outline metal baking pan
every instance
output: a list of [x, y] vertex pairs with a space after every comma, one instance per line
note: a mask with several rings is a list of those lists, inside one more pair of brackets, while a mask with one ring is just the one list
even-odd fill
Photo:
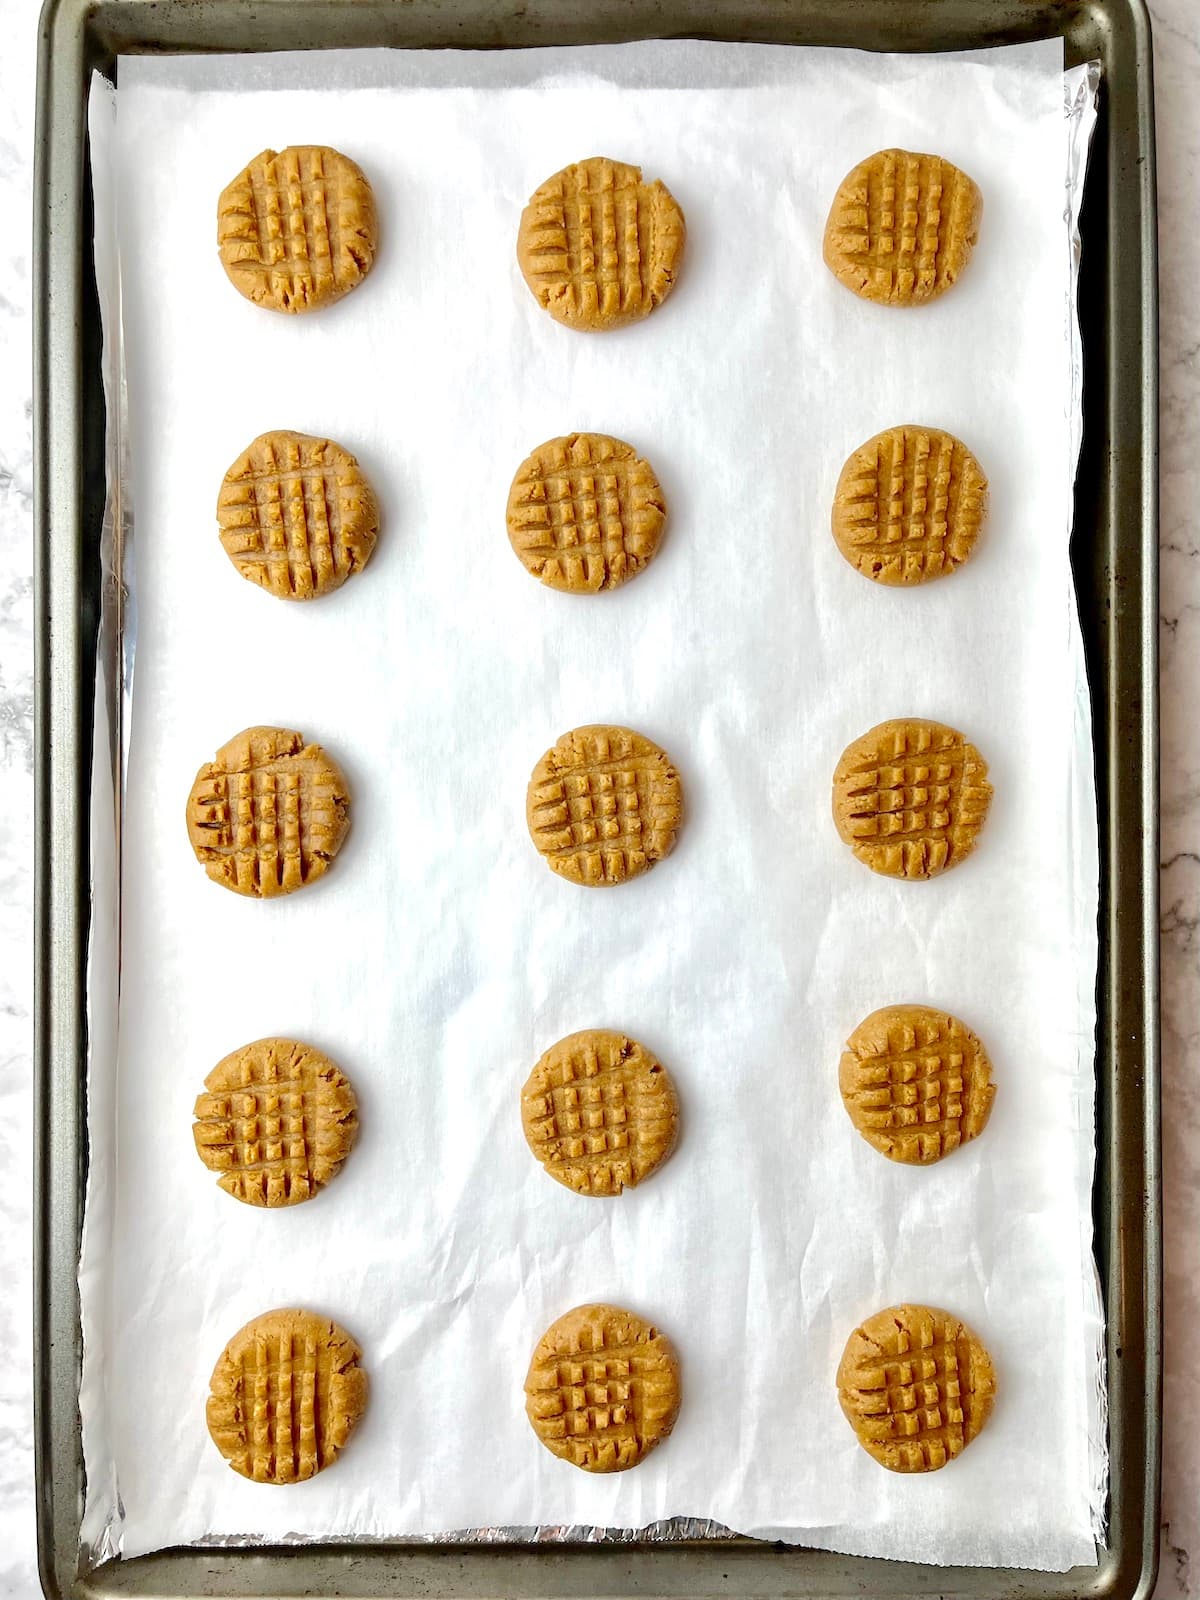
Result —
[[[1156, 210], [1150, 27], [1143, 0], [47, 0], [40, 24], [35, 182], [36, 733], [35, 1274], [35, 1423], [40, 1571], [47, 1596], [681, 1596], [1115, 1596], [1149, 1595], [1156, 1580], [1161, 1400], [1161, 1214], [1159, 1178]], [[116, 75], [120, 55], [368, 46], [500, 48], [676, 36], [929, 52], [1063, 36], [1068, 64], [1102, 60], [1101, 102], [1081, 220], [1080, 314], [1085, 356], [1084, 425], [1072, 551], [1093, 698], [1101, 846], [1096, 1243], [1106, 1308], [1111, 1484], [1107, 1537], [1098, 1566], [1061, 1574], [917, 1566], [736, 1539], [598, 1545], [356, 1544], [174, 1550], [78, 1571], [83, 1479], [78, 1392], [82, 1344], [76, 1279], [88, 1153], [85, 1116], [92, 711], [102, 649], [100, 535], [105, 496], [100, 324], [93, 273], [86, 105], [91, 70]]]

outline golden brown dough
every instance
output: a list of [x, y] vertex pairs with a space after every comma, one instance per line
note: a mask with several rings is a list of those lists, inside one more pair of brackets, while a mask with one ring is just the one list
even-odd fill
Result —
[[527, 821], [532, 839], [554, 873], [587, 886], [609, 886], [647, 871], [672, 850], [682, 817], [682, 790], [678, 775], [666, 754], [645, 737], [629, 729], [610, 725], [581, 726], [563, 736], [536, 764], [527, 792]]
[[672, 1431], [680, 1406], [679, 1362], [669, 1338], [635, 1314], [609, 1305], [591, 1304], [578, 1307], [558, 1319], [545, 1333], [533, 1353], [525, 1385], [527, 1415], [538, 1438], [555, 1455], [584, 1470], [598, 1473], [620, 1471], [634, 1466]]
[[211, 1379], [207, 1411], [208, 1430], [221, 1453], [236, 1472], [258, 1483], [285, 1484], [309, 1479], [335, 1461], [364, 1412], [368, 1393], [367, 1375], [360, 1365], [361, 1351], [354, 1339], [334, 1322], [306, 1310], [283, 1308], [259, 1315], [234, 1335], [218, 1360]]
[[188, 836], [196, 855], [212, 880], [235, 892], [257, 899], [293, 892], [322, 876], [342, 845], [349, 828], [350, 793], [341, 770], [319, 745], [306, 743], [302, 735], [292, 730], [258, 726], [242, 731], [218, 750], [215, 759], [200, 768], [187, 801]]
[[834, 538], [844, 558], [862, 574], [884, 585], [916, 585], [951, 573], [971, 555], [986, 515], [988, 483], [975, 457], [956, 437], [942, 431], [909, 424], [884, 430], [858, 448], [843, 466], [835, 492], [831, 518]]
[[239, 292], [256, 304], [282, 313], [309, 312], [336, 300], [357, 286], [371, 269], [377, 248], [376, 208], [372, 188], [356, 162], [326, 146], [291, 146], [280, 152], [264, 150], [223, 190], [218, 203], [218, 247], [223, 268]]
[[943, 157], [892, 148], [874, 153], [855, 167], [840, 185], [827, 221], [823, 250], [825, 262], [841, 283], [861, 297], [878, 303], [902, 306], [917, 305], [941, 295], [956, 282], [970, 258], [978, 238], [983, 200], [976, 183]]
[[226, 472], [219, 494], [217, 512], [221, 543], [240, 575], [281, 599], [306, 601], [335, 590], [365, 566], [374, 549], [379, 529], [379, 508], [374, 492], [353, 455], [333, 441], [290, 431], [272, 431], [256, 438]]
[[507, 528], [512, 547], [528, 571], [552, 588], [577, 593], [588, 593], [615, 588], [639, 573], [655, 556], [662, 536], [666, 511], [663, 492], [651, 467], [630, 445], [606, 435], [583, 433], [553, 439], [537, 447], [519, 468], [511, 488], [507, 508]]
[[838, 832], [859, 860], [880, 874], [911, 879], [929, 878], [959, 864], [973, 849], [993, 797], [986, 764], [978, 750], [957, 731], [939, 723], [920, 719], [893, 719], [875, 727], [848, 746], [836, 766], [833, 783], [833, 813]]
[[195, 1102], [193, 1134], [197, 1151], [207, 1168], [219, 1174], [219, 1186], [240, 1201], [257, 1206], [275, 1207], [297, 1204], [312, 1197], [337, 1174], [354, 1143], [358, 1129], [356, 1097], [346, 1076], [329, 1058], [311, 1046], [289, 1039], [271, 1037], [243, 1046], [219, 1062], [205, 1079], [205, 1092]]
[[939, 1160], [984, 1131], [995, 1095], [990, 1063], [979, 1038], [957, 1018], [928, 1006], [907, 1004], [884, 1007], [869, 1015], [851, 1034], [839, 1066], [839, 1088], [850, 1119], [865, 1139], [889, 1159], [908, 1164], [928, 1164]]
[[995, 1376], [989, 1353], [970, 1329], [951, 1313], [926, 1306], [906, 1304], [881, 1310], [862, 1324], [849, 1338], [837, 1374], [838, 1399], [863, 1448], [885, 1467], [896, 1472], [929, 1472], [943, 1467], [977, 1437], [991, 1413], [995, 1395]]
[[678, 1101], [670, 1076], [654, 1056], [635, 1040], [612, 1030], [584, 1030], [561, 1039], [542, 1055], [523, 1087], [521, 1097], [522, 1125], [531, 1150], [550, 1176], [563, 1185], [585, 1195], [613, 1195], [636, 1185], [657, 1170], [674, 1149], [678, 1131]]
[[687, 236], [683, 213], [662, 182], [644, 183], [640, 168], [599, 156], [563, 168], [537, 188], [521, 215], [516, 254], [525, 281], [541, 305], [560, 323], [591, 332], [643, 319], [671, 293]]

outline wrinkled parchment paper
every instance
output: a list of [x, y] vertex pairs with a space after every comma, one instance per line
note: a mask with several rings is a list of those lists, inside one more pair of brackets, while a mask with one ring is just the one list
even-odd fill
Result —
[[[113, 1115], [93, 1082], [93, 1212], [81, 1275], [87, 1345], [83, 1405], [95, 1547], [131, 1554], [201, 1538], [383, 1537], [541, 1524], [636, 1528], [676, 1515], [841, 1550], [917, 1559], [1059, 1568], [1093, 1559], [1103, 1471], [1099, 1321], [1091, 1262], [1096, 849], [1089, 710], [1067, 555], [1072, 464], [1066, 125], [1060, 43], [933, 58], [675, 42], [573, 51], [121, 61], [112, 172], [129, 402], [139, 644], [128, 741], [118, 1062]], [[536, 183], [569, 160], [602, 150], [664, 178], [686, 211], [690, 241], [678, 289], [646, 325], [592, 339], [558, 327], [537, 308], [514, 267], [515, 224]], [[373, 1387], [368, 1416], [334, 1471], [285, 1490], [248, 1485], [224, 1466], [203, 1426], [208, 1375], [226, 1339], [251, 1315], [286, 1302], [327, 1311], [360, 1339]], [[230, 734], [255, 721], [297, 727], [337, 755], [356, 795], [351, 839], [326, 881], [277, 904], [244, 902], [209, 883], [188, 848], [182, 810], [194, 771]], [[267, 1214], [231, 1202], [193, 1154], [189, 1111], [206, 1071], [231, 1048], [274, 1031], [312, 1040], [348, 1070], [361, 1098], [362, 1137], [342, 1176], [312, 1204]], [[213, 244], [216, 194], [255, 151], [325, 141], [357, 158], [378, 194], [382, 248], [364, 287], [322, 315], [291, 320], [254, 309], [224, 279]], [[216, 540], [213, 510], [222, 472], [267, 427], [326, 433], [358, 454], [386, 508], [380, 547], [365, 575], [314, 606], [285, 606], [238, 579]], [[521, 1383], [534, 1339], [565, 1308], [598, 1297], [630, 1305], [668, 1329], [681, 1351], [686, 1398], [674, 1436], [634, 1473], [593, 1479], [539, 1448], [523, 1415]], [[837, 1407], [832, 1372], [855, 1321], [901, 1298], [951, 1306], [987, 1340], [1001, 1395], [984, 1437], [948, 1471], [916, 1479], [888, 1475], [858, 1448]], [[684, 1103], [682, 1145], [658, 1177], [614, 1202], [576, 1198], [541, 1173], [522, 1141], [517, 1091], [542, 1049], [587, 1025], [627, 1029], [669, 1064]], [[532, 445], [573, 428], [614, 432], [650, 457], [670, 501], [669, 535], [655, 565], [623, 591], [593, 599], [551, 594], [521, 570], [503, 532], [507, 484]], [[844, 744], [879, 720], [912, 713], [959, 725], [989, 759], [997, 798], [975, 857], [928, 885], [871, 876], [838, 841], [829, 814], [830, 773]], [[529, 844], [522, 811], [529, 769], [558, 733], [589, 720], [630, 723], [668, 748], [685, 782], [689, 818], [674, 856], [651, 875], [605, 894], [555, 880]], [[905, 593], [872, 586], [843, 563], [828, 533], [828, 503], [844, 456], [878, 428], [905, 420], [951, 428], [974, 448], [991, 479], [992, 517], [977, 556], [952, 580]], [[887, 143], [942, 152], [972, 173], [986, 196], [981, 246], [958, 288], [933, 306], [903, 314], [856, 301], [820, 265], [821, 227], [838, 182], [860, 157]], [[999, 1092], [986, 1136], [929, 1171], [889, 1165], [852, 1131], [835, 1088], [840, 1043], [868, 1010], [907, 999], [948, 1007], [982, 1033]]]

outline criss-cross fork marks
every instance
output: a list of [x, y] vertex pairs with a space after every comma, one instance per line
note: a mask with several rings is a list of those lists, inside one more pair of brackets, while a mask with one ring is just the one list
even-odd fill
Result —
[[270, 1039], [245, 1049], [221, 1064], [207, 1080], [207, 1092], [197, 1099], [193, 1132], [198, 1151], [207, 1166], [220, 1174], [220, 1187], [246, 1203], [273, 1207], [300, 1202], [310, 1197], [337, 1172], [358, 1128], [353, 1096], [344, 1078], [328, 1059], [298, 1042]]
[[970, 1341], [967, 1337], [921, 1342], [928, 1330], [921, 1330], [914, 1345], [909, 1329], [897, 1328], [896, 1350], [876, 1359], [864, 1358], [845, 1384], [866, 1437], [880, 1454], [891, 1455], [908, 1470], [937, 1468], [960, 1453], [967, 1442], [967, 1417], [973, 1381]]
[[978, 534], [985, 504], [986, 482], [973, 457], [951, 434], [899, 427], [877, 437], [854, 454], [843, 470], [835, 498], [834, 531], [845, 554], [860, 571], [877, 580], [895, 583], [916, 582], [951, 571], [969, 556]]
[[590, 1472], [608, 1472], [631, 1467], [672, 1430], [679, 1408], [678, 1364], [670, 1341], [637, 1316], [609, 1305], [586, 1305], [566, 1314], [548, 1329], [535, 1350], [525, 1382], [527, 1416], [540, 1439], [555, 1454]]
[[928, 759], [912, 760], [900, 757], [889, 763], [860, 769], [846, 781], [846, 794], [854, 798], [852, 831], [858, 840], [881, 839], [903, 834], [907, 843], [926, 843], [948, 849], [947, 835], [958, 817], [965, 767], [962, 743], [941, 749]]
[[294, 593], [311, 593], [349, 574], [347, 550], [340, 536], [342, 520], [336, 473], [282, 474], [269, 471], [253, 479], [250, 488], [256, 548], [243, 549], [238, 553], [239, 566], [262, 564], [268, 568], [267, 585]]
[[260, 437], [226, 477], [217, 507], [222, 543], [241, 574], [282, 598], [307, 599], [337, 587], [365, 564], [374, 546], [378, 519], [374, 497], [352, 457], [329, 442], [297, 435], [279, 434]]
[[366, 1376], [359, 1365], [359, 1348], [339, 1327], [303, 1310], [267, 1313], [244, 1328], [227, 1347], [213, 1373], [207, 1411], [209, 1430], [228, 1463], [246, 1478], [261, 1482], [284, 1483], [308, 1479], [335, 1459], [364, 1410], [367, 1391]]
[[671, 851], [682, 814], [682, 792], [678, 776], [664, 752], [641, 735], [627, 728], [599, 725], [572, 730], [541, 758], [534, 770], [527, 793], [527, 820], [532, 838], [554, 872], [578, 883], [588, 885], [615, 884], [646, 870]]
[[645, 292], [643, 268], [652, 250], [652, 215], [648, 196], [636, 170], [601, 159], [577, 164], [546, 186], [540, 211], [540, 239], [530, 268], [548, 298], [559, 290], [573, 307], [588, 314], [617, 314], [641, 306]]
[[924, 1140], [935, 1140], [939, 1150], [951, 1150], [961, 1142], [962, 1132], [965, 1057], [960, 1050], [950, 1049], [939, 1052], [913, 1051], [865, 1062], [861, 1066], [859, 1103], [864, 1109], [866, 1124], [875, 1129], [892, 1131], [917, 1130]]
[[523, 465], [513, 485], [509, 502], [509, 530], [514, 547], [528, 569], [553, 587], [594, 591], [615, 587], [635, 575], [657, 550], [664, 520], [663, 494], [649, 465], [628, 446], [600, 436], [573, 436], [541, 446]]
[[586, 1466], [611, 1457], [620, 1467], [631, 1465], [641, 1456], [641, 1423], [645, 1366], [656, 1364], [643, 1345], [631, 1344], [589, 1353], [583, 1352], [537, 1367], [531, 1383], [540, 1390], [540, 1430], [544, 1437], [563, 1441], [566, 1451], [577, 1466]]
[[678, 806], [671, 772], [663, 770], [664, 758], [653, 756], [591, 763], [537, 785], [535, 796], [535, 842], [557, 872], [587, 883], [615, 882], [638, 872], [667, 852], [673, 842]]
[[969, 852], [986, 815], [991, 795], [984, 764], [975, 749], [951, 730], [933, 731], [917, 724], [901, 736], [872, 745], [870, 735], [844, 756], [835, 780], [840, 828], [861, 859], [885, 874], [922, 878], [940, 872]]
[[895, 1159], [911, 1162], [934, 1162], [976, 1136], [987, 1122], [992, 1096], [989, 1066], [974, 1035], [955, 1019], [930, 1019], [917, 1022], [899, 1021], [888, 1026], [884, 1039], [861, 1036], [870, 1030], [870, 1022], [852, 1038], [840, 1075], [842, 1091], [855, 1124], [874, 1146]]
[[235, 238], [239, 244], [237, 265], [240, 272], [254, 272], [286, 287], [294, 298], [302, 298], [314, 288], [334, 284], [340, 186], [339, 174], [326, 175], [324, 150], [291, 148], [269, 160], [251, 162], [242, 180], [250, 202], [248, 216], [242, 204], [221, 213], [222, 241]]
[[324, 872], [348, 829], [348, 796], [340, 772], [316, 745], [304, 750], [300, 736], [260, 729], [231, 742], [197, 777], [188, 806], [189, 835], [210, 876], [245, 895], [266, 896], [293, 891]]
[[249, 168], [259, 258], [264, 271], [285, 271], [293, 275], [310, 272], [314, 281], [333, 277], [340, 184], [336, 173], [327, 180], [322, 151], [315, 149], [302, 156], [297, 150], [286, 151], [274, 162]]
[[317, 145], [263, 152], [222, 194], [218, 220], [218, 236], [225, 267], [249, 298], [269, 302], [281, 309], [296, 310], [334, 299], [356, 284], [369, 268], [373, 257], [374, 207], [368, 184], [354, 164], [337, 152]]
[[309, 880], [314, 859], [320, 856], [319, 838], [332, 829], [335, 795], [333, 784], [322, 782], [323, 770], [316, 762], [275, 763], [213, 777], [208, 801], [210, 817], [203, 825], [212, 831], [208, 848], [229, 862], [239, 883], [248, 876], [255, 890], [276, 882], [286, 888], [299, 887]]
[[925, 158], [905, 153], [887, 152], [878, 168], [867, 166], [867, 225], [863, 251], [875, 273], [887, 274], [890, 285], [904, 287], [906, 277], [911, 277], [914, 288], [931, 287], [936, 280], [939, 253], [948, 228], [949, 216], [943, 209], [943, 164], [936, 158]]
[[203, 1096], [197, 1106], [197, 1140], [207, 1164], [225, 1173], [221, 1186], [238, 1197], [258, 1204], [275, 1204], [306, 1197], [312, 1192], [310, 1103], [305, 1103], [315, 1087], [312, 1078], [279, 1076], [279, 1064], [274, 1061], [259, 1064], [262, 1070], [256, 1073], [256, 1063], [247, 1058], [243, 1066], [240, 1089]]
[[967, 176], [939, 157], [886, 149], [863, 162], [846, 181], [835, 200], [826, 240], [826, 256], [840, 277], [861, 293], [893, 303], [919, 303], [941, 292], [955, 281], [974, 247], [979, 205], [978, 190]]
[[518, 251], [525, 276], [542, 304], [563, 320], [589, 324], [616, 322], [644, 315], [669, 293], [684, 234], [683, 215], [661, 184], [645, 185], [637, 168], [595, 157], [562, 170], [535, 192], [522, 218]]
[[551, 1175], [566, 1186], [585, 1194], [615, 1194], [641, 1181], [665, 1158], [674, 1143], [677, 1111], [674, 1091], [666, 1071], [638, 1044], [617, 1034], [594, 1034], [549, 1050], [535, 1070], [522, 1096], [523, 1121], [533, 1153]]

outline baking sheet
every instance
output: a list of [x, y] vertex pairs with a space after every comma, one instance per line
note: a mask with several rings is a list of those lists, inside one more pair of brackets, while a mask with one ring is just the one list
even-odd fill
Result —
[[[110, 1447], [99, 1429], [88, 1462], [113, 1467], [125, 1518], [109, 1530], [126, 1554], [206, 1535], [391, 1535], [533, 1522], [635, 1527], [680, 1513], [836, 1548], [917, 1558], [1061, 1567], [1092, 1558], [1102, 1445], [1090, 1235], [1095, 848], [1088, 711], [1066, 554], [1071, 448], [1060, 43], [950, 59], [676, 44], [575, 52], [351, 58], [359, 78], [410, 84], [330, 96], [266, 83], [348, 84], [346, 58], [122, 63], [116, 171], [138, 525], [139, 657], [129, 775], [112, 1273], [85, 1296], [91, 1364], [108, 1374]], [[689, 256], [679, 290], [649, 324], [602, 340], [576, 338], [538, 313], [511, 262], [516, 216], [539, 178], [594, 146], [598, 126], [608, 149], [665, 177], [689, 215]], [[267, 1493], [230, 1475], [203, 1433], [202, 1396], [218, 1349], [248, 1315], [297, 1297], [337, 1316], [362, 1340], [375, 1387], [369, 1419], [336, 1471], [299, 1488]], [[178, 819], [194, 768], [236, 728], [261, 719], [304, 728], [343, 760], [358, 796], [352, 842], [326, 884], [275, 907], [245, 904], [212, 888], [192, 860]], [[240, 303], [212, 258], [210, 199], [254, 149], [302, 139], [336, 143], [360, 160], [376, 185], [385, 232], [379, 266], [342, 307], [298, 325]], [[325, 1197], [282, 1217], [247, 1213], [218, 1192], [191, 1152], [188, 1110], [205, 1070], [237, 1042], [289, 1030], [328, 1048], [353, 1075], [365, 1108], [362, 1147]], [[315, 608], [282, 608], [236, 581], [215, 539], [210, 509], [221, 473], [252, 434], [276, 425], [330, 433], [360, 454], [389, 512], [382, 545], [364, 579]], [[674, 1439], [633, 1475], [590, 1481], [537, 1450], [522, 1415], [520, 1383], [533, 1339], [561, 1309], [603, 1296], [654, 1314], [682, 1346], [687, 1399]], [[897, 1481], [856, 1450], [830, 1383], [844, 1335], [868, 1310], [906, 1296], [950, 1304], [983, 1332], [999, 1364], [1003, 1397], [984, 1440], [946, 1474]], [[571, 1197], [533, 1168], [520, 1135], [515, 1093], [540, 1049], [571, 1027], [609, 1024], [642, 1036], [672, 1066], [685, 1101], [685, 1142], [659, 1178], [610, 1206]], [[509, 476], [532, 443], [576, 426], [611, 430], [648, 453], [672, 503], [672, 533], [654, 568], [619, 594], [581, 602], [534, 586], [509, 553], [501, 521]], [[991, 761], [998, 798], [978, 857], [929, 886], [871, 879], [840, 847], [828, 818], [828, 778], [842, 745], [876, 720], [910, 712], [962, 725]], [[523, 786], [536, 756], [568, 725], [628, 720], [668, 746], [688, 785], [690, 821], [676, 856], [647, 879], [606, 896], [577, 891], [546, 874], [523, 833]], [[985, 461], [994, 497], [987, 543], [953, 583], [896, 596], [864, 583], [838, 558], [826, 531], [828, 497], [844, 454], [879, 426], [914, 417], [958, 430]], [[910, 317], [862, 306], [819, 267], [819, 237], [832, 189], [860, 155], [889, 141], [943, 151], [976, 175], [986, 193], [984, 244], [955, 295]], [[840, 1039], [875, 1004], [923, 997], [963, 1014], [987, 1040], [1002, 1088], [987, 1137], [930, 1173], [892, 1170], [852, 1134], [835, 1092]]]

